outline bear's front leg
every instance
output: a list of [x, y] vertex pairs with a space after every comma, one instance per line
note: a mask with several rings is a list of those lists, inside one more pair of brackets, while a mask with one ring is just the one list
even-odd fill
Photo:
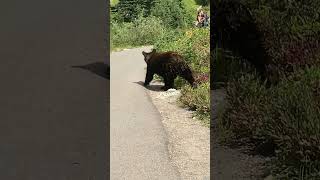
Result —
[[152, 81], [154, 73], [150, 72], [150, 70], [147, 70], [146, 78], [145, 79], [144, 86], [150, 85], [148, 84]]
[[167, 91], [169, 89], [174, 88], [174, 78], [170, 77], [164, 77], [164, 82], [166, 84], [162, 87], [161, 88], [162, 90]]

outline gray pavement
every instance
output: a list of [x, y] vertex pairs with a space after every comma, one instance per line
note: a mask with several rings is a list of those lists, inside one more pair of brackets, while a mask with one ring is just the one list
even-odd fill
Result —
[[112, 180], [124, 179], [135, 180], [178, 180], [179, 176], [175, 166], [173, 166], [169, 158], [167, 136], [161, 121], [161, 117], [147, 93], [146, 89], [142, 86], [145, 76], [145, 69], [146, 65], [143, 59], [142, 51], [151, 49], [147, 47], [112, 53], [110, 58], [111, 68], [111, 85], [110, 94], [111, 110], [110, 133], [111, 137], [110, 142], [111, 149], [110, 160], [110, 173]]
[[0, 36], [0, 80], [1, 84], [0, 93], [0, 180], [102, 180], [107, 179], [108, 141], [107, 134], [108, 113], [109, 109], [108, 82], [105, 78], [86, 70], [70, 67], [105, 61], [106, 57], [106, 18], [105, 20], [106, 6], [105, 1], [69, 0], [31, 0], [27, 1], [5, 0], [0, 2], [1, 21]]

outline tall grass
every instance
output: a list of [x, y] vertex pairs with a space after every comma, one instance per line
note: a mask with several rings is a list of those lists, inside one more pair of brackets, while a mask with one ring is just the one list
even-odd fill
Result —
[[227, 103], [224, 115], [220, 123], [224, 128], [232, 131], [236, 139], [241, 142], [240, 139], [248, 139], [258, 147], [266, 142], [269, 142], [269, 148], [265, 147], [262, 151], [273, 151], [264, 153], [271, 154], [275, 153], [276, 157], [275, 165], [273, 171], [277, 176], [281, 177], [285, 176], [292, 180], [302, 176], [308, 178], [320, 178], [319, 170], [320, 166], [320, 72], [320, 68], [313, 68], [302, 71], [300, 71], [288, 77], [282, 77], [281, 81], [278, 85], [267, 89], [255, 76], [249, 74], [238, 79], [230, 83], [227, 89]]
[[225, 82], [227, 91], [227, 103], [219, 122], [219, 128], [231, 133], [230, 140], [247, 143], [248, 140], [254, 145], [253, 149], [265, 151], [260, 153], [270, 153], [275, 155], [274, 167], [273, 172], [279, 179], [320, 179], [320, 65], [320, 36], [319, 1], [308, 0], [304, 1], [297, 0], [285, 1], [269, 0], [271, 1], [240, 0], [250, 11], [263, 37], [263, 43], [272, 60], [274, 68], [268, 69], [268, 75], [279, 83], [268, 88], [259, 80], [254, 73], [251, 73], [252, 69], [240, 61], [239, 57], [229, 56], [222, 57], [220, 53], [227, 51], [218, 49], [214, 51], [215, 61], [211, 62], [213, 66], [213, 83]]

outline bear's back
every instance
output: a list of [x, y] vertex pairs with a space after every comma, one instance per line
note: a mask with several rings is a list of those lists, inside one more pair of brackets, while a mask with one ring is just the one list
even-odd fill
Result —
[[169, 74], [167, 75], [171, 74], [173, 76], [175, 76], [182, 73], [180, 72], [187, 68], [188, 68], [182, 56], [175, 52], [169, 51], [171, 52], [155, 53], [149, 61], [148, 65], [151, 70], [152, 68], [152, 71], [160, 75]]
[[165, 68], [167, 71], [169, 67], [172, 70], [178, 68], [183, 65], [185, 64], [185, 63], [182, 56], [175, 52], [166, 52], [162, 53], [157, 53], [153, 55], [149, 62], [149, 63], [152, 68], [161, 69]]
[[151, 63], [149, 64], [162, 64], [175, 62], [179, 62], [183, 61], [183, 60], [182, 56], [178, 54], [175, 52], [166, 52], [162, 53], [155, 53], [151, 58], [149, 62]]

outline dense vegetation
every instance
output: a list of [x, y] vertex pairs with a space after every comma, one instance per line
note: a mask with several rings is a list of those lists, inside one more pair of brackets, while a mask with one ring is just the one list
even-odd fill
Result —
[[181, 34], [179, 38], [178, 38], [173, 41], [169, 39], [165, 39], [164, 41], [158, 41], [155, 45], [156, 48], [162, 51], [174, 51], [178, 52], [184, 56], [187, 62], [191, 67], [199, 87], [195, 89], [191, 88], [190, 86], [186, 86], [187, 83], [181, 78], [177, 78], [175, 84], [182, 87], [182, 95], [180, 101], [185, 105], [193, 110], [195, 110], [201, 119], [207, 124], [209, 124], [210, 110], [210, 86], [209, 82], [210, 66], [210, 35], [209, 29], [189, 28], [191, 29], [186, 30], [184, 34]]
[[181, 54], [186, 60], [193, 70], [200, 87], [196, 89], [191, 88], [181, 77], [176, 79], [175, 85], [181, 89], [182, 95], [180, 100], [183, 105], [195, 110], [197, 115], [203, 119], [206, 124], [209, 124], [210, 108], [210, 91], [209, 87], [210, 59], [210, 41], [209, 28], [194, 28], [193, 23], [196, 19], [197, 9], [200, 5], [204, 5], [205, 10], [209, 12], [209, 1], [203, 0], [199, 1], [189, 0], [120, 0], [117, 3], [113, 2], [111, 9], [111, 49], [114, 50], [129, 47], [134, 47], [148, 45], [153, 45], [159, 51], [175, 51]]
[[[262, 35], [263, 44], [272, 61], [268, 68], [268, 76], [273, 82], [271, 86], [267, 86], [254, 72], [249, 62], [224, 49], [215, 49], [212, 75], [214, 76], [213, 83], [216, 89], [220, 84], [224, 85], [227, 91], [227, 103], [219, 121], [220, 128], [229, 132], [229, 141], [253, 143], [252, 149], [260, 153], [275, 156], [273, 174], [282, 179], [320, 179], [320, 73], [320, 14], [320, 1], [313, 0], [301, 1], [297, 0], [287, 1], [274, 0], [268, 1], [240, 0], [249, 10], [259, 31]], [[224, 58], [221, 53], [224, 52]]]

